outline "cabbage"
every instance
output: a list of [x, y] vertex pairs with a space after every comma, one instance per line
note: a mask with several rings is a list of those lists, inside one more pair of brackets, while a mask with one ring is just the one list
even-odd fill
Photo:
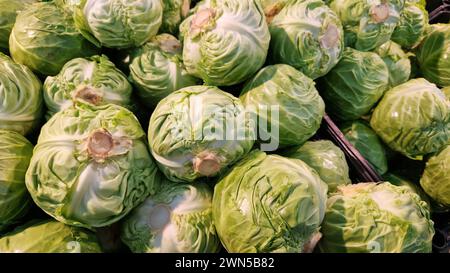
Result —
[[428, 13], [425, 8], [415, 4], [411, 4], [409, 0], [406, 0], [406, 4], [404, 9], [401, 15], [400, 20], [398, 24], [394, 30], [391, 37], [392, 40], [400, 45], [405, 48], [410, 49], [418, 45], [422, 39], [424, 35], [425, 31], [428, 26]]
[[34, 71], [44, 75], [54, 75], [58, 73], [66, 62], [74, 58], [94, 55], [98, 50], [82, 36], [75, 28], [73, 20], [71, 16], [58, 7], [52, 2], [43, 2], [30, 5], [22, 12], [18, 15], [10, 37], [9, 45], [12, 58], [19, 63], [24, 64]]
[[389, 40], [400, 19], [404, 6], [405, 0], [391, 0], [387, 1], [383, 0], [327, 0], [328, 5], [338, 16], [341, 20], [345, 35], [345, 45], [363, 51], [368, 51], [376, 48]]
[[233, 85], [244, 81], [258, 71], [264, 63], [266, 58], [270, 41], [270, 35], [262, 8], [259, 3], [252, 0], [211, 0], [202, 4], [193, 15], [187, 18], [180, 29], [184, 38], [183, 60], [189, 73], [204, 80], [208, 85], [223, 86]]
[[338, 64], [326, 75], [319, 80], [318, 85], [320, 93], [326, 104], [327, 112], [340, 120], [355, 120], [368, 113], [381, 97], [382, 97], [388, 86], [389, 76], [389, 72], [387, 67], [383, 60], [376, 53], [359, 51], [350, 48], [346, 48], [342, 58]]
[[39, 0], [0, 0], [0, 8], [1, 6], [0, 13], [0, 51], [7, 52], [9, 47], [9, 37], [14, 24], [16, 20], [17, 14], [27, 6]]
[[449, 101], [450, 99], [450, 86], [449, 86], [447, 87], [446, 87], [441, 90]]
[[113, 48], [125, 48], [141, 46], [152, 37], [156, 35], [162, 23], [163, 8], [163, 4], [162, 0], [130, 0], [126, 1], [118, 0], [82, 0], [75, 6], [74, 18], [76, 26], [84, 37], [98, 46], [103, 46]]
[[106, 226], [118, 221], [139, 204], [149, 195], [156, 192], [159, 181], [157, 169], [146, 146], [145, 134], [134, 115], [124, 108], [111, 104], [94, 107], [88, 104], [78, 104], [54, 115], [42, 128], [26, 177], [26, 185], [33, 199], [38, 206], [57, 220], [67, 224], [89, 228]]
[[345, 137], [361, 154], [374, 168], [378, 173], [378, 174], [382, 175], [387, 172], [388, 169], [387, 154], [386, 150], [382, 142], [371, 128], [362, 121], [358, 121], [348, 122], [343, 124], [340, 128]]
[[251, 119], [247, 117], [245, 109], [241, 102], [230, 94], [222, 91], [216, 87], [206, 86], [194, 86], [181, 89], [168, 96], [159, 103], [151, 117], [148, 132], [148, 138], [151, 151], [160, 168], [171, 181], [192, 181], [198, 178], [215, 176], [228, 166], [234, 163], [251, 150], [255, 139], [255, 126]]
[[330, 193], [335, 192], [340, 185], [344, 185], [351, 184], [351, 181], [349, 177], [349, 168], [346, 161], [344, 153], [335, 145], [330, 140], [320, 140], [318, 141], [309, 141], [299, 147], [292, 148], [283, 153], [285, 156], [302, 160], [317, 172], [322, 180], [328, 185], [328, 192]]
[[371, 126], [378, 135], [391, 149], [401, 153], [413, 159], [422, 159], [422, 156], [439, 151], [442, 147], [450, 141], [450, 102], [436, 86], [422, 78], [409, 81], [394, 88], [387, 92], [374, 111], [370, 122]]
[[121, 238], [130, 248], [134, 252], [161, 253], [202, 253], [217, 252], [220, 248], [220, 242], [215, 230], [212, 220], [212, 193], [206, 184], [192, 184], [176, 183], [165, 181], [158, 193], [148, 198], [127, 217], [122, 225]]
[[29, 141], [16, 132], [3, 130], [0, 129], [0, 232], [4, 229], [13, 224], [27, 212], [31, 201], [25, 185], [25, 174], [29, 164], [32, 155], [33, 147]]
[[327, 196], [327, 186], [320, 178], [317, 173], [301, 160], [285, 158], [277, 155], [267, 155], [261, 151], [255, 150], [237, 164], [232, 170], [219, 180], [215, 187], [213, 201], [213, 220], [222, 243], [228, 252], [235, 253], [252, 252], [256, 253], [279, 252], [311, 252], [320, 237], [319, 229], [323, 218]]
[[[320, 0], [295, 0], [287, 3], [272, 20], [269, 26], [272, 39], [271, 40], [270, 55], [273, 63], [283, 63], [291, 65], [302, 72], [307, 76], [313, 79], [320, 77], [328, 73], [332, 67], [336, 65], [341, 57], [344, 46], [344, 36], [341, 22], [334, 12]], [[279, 9], [276, 5], [275, 9]]]
[[407, 54], [403, 51], [399, 45], [391, 41], [389, 41], [377, 48], [375, 51], [383, 60], [387, 66], [389, 73], [389, 87], [394, 87], [405, 82], [409, 80], [411, 73], [411, 63]]
[[444, 149], [435, 155], [430, 158], [427, 162], [425, 170], [420, 181], [420, 183], [425, 192], [438, 203], [447, 207], [450, 207], [450, 145], [447, 145]]
[[176, 38], [168, 34], [160, 34], [153, 38], [133, 55], [135, 55], [130, 65], [130, 80], [137, 89], [137, 93], [142, 100], [142, 102], [148, 106], [153, 107], [162, 99], [173, 92], [184, 87], [195, 85], [201, 83], [198, 79], [188, 74], [183, 64], [181, 55], [182, 45]]
[[377, 184], [373, 183], [363, 183], [341, 187], [337, 193], [331, 195], [327, 202], [327, 207], [322, 227], [323, 237], [319, 245], [322, 252], [347, 253], [361, 252], [370, 253], [401, 253], [432, 252], [432, 239], [434, 234], [433, 221], [431, 221], [428, 205], [407, 187], [398, 187], [388, 183]]
[[130, 100], [132, 88], [124, 74], [119, 70], [115, 66], [105, 55], [100, 56], [95, 56], [88, 58], [77, 58], [72, 60], [65, 64], [59, 74], [53, 77], [51, 76], [47, 77], [44, 84], [44, 99], [48, 109], [46, 117], [48, 119], [57, 112], [69, 107], [76, 101], [80, 100], [93, 105], [98, 105], [111, 103], [123, 106], [128, 106], [131, 104]]
[[163, 3], [164, 6], [163, 11], [162, 24], [159, 31], [161, 33], [168, 33], [176, 35], [178, 31], [179, 26], [183, 19], [187, 17], [189, 12], [190, 6], [190, 0], [164, 0]]
[[[245, 85], [240, 97], [241, 100], [246, 107], [248, 111], [258, 116], [259, 138], [266, 141], [269, 136], [271, 150], [275, 150], [279, 146], [300, 145], [313, 136], [320, 126], [324, 113], [325, 104], [316, 89], [314, 81], [292, 67], [288, 65], [281, 64], [266, 67], [261, 70]], [[272, 106], [278, 106], [274, 109]]]
[[75, 227], [68, 226], [56, 221], [50, 220], [42, 220], [40, 221], [32, 221], [20, 227], [0, 238], [0, 253], [98, 253], [102, 252], [95, 234], [90, 231]]
[[424, 77], [429, 81], [439, 86], [450, 86], [450, 24], [435, 24], [430, 26], [428, 33], [418, 48], [416, 54], [418, 62]]
[[19, 133], [25, 135], [33, 131], [39, 124], [41, 119], [43, 103], [42, 99], [41, 82], [26, 66], [15, 63], [6, 55], [0, 53], [0, 129], [11, 130]]

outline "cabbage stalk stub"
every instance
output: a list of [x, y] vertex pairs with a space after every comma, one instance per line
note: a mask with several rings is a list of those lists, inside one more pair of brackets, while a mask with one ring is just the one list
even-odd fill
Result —
[[146, 198], [150, 194], [155, 193], [159, 183], [159, 174], [146, 146], [145, 134], [135, 116], [129, 111], [122, 107], [110, 104], [96, 107], [86, 104], [78, 104], [54, 115], [42, 128], [26, 177], [26, 185], [36, 204], [57, 220], [67, 224], [91, 228], [106, 226], [119, 220]]

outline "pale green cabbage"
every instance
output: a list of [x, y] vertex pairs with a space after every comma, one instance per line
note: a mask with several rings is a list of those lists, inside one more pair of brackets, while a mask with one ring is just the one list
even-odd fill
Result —
[[25, 185], [25, 174], [32, 156], [33, 146], [28, 140], [16, 132], [3, 130], [0, 129], [0, 232], [12, 224], [16, 223], [27, 212], [31, 202], [28, 192]]
[[72, 60], [65, 64], [58, 75], [47, 77], [44, 83], [44, 98], [47, 108], [47, 119], [58, 112], [73, 105], [73, 101], [81, 101], [95, 105], [99, 105], [111, 103], [127, 107], [131, 104], [131, 96], [132, 88], [125, 75], [110, 61], [106, 55], [99, 56], [97, 55], [87, 58], [77, 58]]
[[[334, 12], [320, 0], [297, 0], [290, 1], [272, 17], [269, 27], [271, 35], [271, 44], [269, 52], [270, 57], [273, 63], [283, 63], [291, 65], [309, 77], [313, 79], [320, 77], [328, 73], [332, 67], [336, 65], [341, 57], [344, 46], [344, 34], [340, 20]], [[279, 9], [277, 5], [274, 9]]]
[[118, 221], [139, 204], [149, 195], [156, 192], [159, 182], [159, 176], [157, 168], [146, 146], [145, 134], [135, 116], [125, 108], [111, 104], [93, 107], [88, 104], [78, 104], [54, 115], [42, 128], [26, 177], [26, 185], [36, 204], [42, 209], [57, 220], [67, 224], [90, 228], [106, 226]]
[[53, 2], [43, 2], [30, 5], [18, 15], [10, 37], [9, 45], [12, 58], [19, 63], [24, 64], [34, 71], [44, 75], [54, 75], [58, 73], [66, 62], [74, 58], [94, 55], [98, 50], [90, 43], [76, 30], [72, 16], [61, 9]]
[[406, 0], [406, 4], [404, 9], [401, 15], [400, 20], [398, 24], [394, 30], [391, 37], [392, 41], [393, 41], [405, 48], [410, 49], [418, 45], [424, 36], [425, 31], [428, 26], [428, 13], [424, 8], [417, 4], [411, 4], [412, 1]]
[[326, 104], [327, 112], [340, 120], [355, 120], [368, 113], [377, 102], [381, 98], [388, 87], [389, 75], [389, 71], [383, 60], [378, 54], [371, 52], [363, 52], [350, 48], [346, 48], [342, 58], [338, 64], [326, 75], [319, 80], [318, 85], [320, 93]]
[[95, 234], [92, 232], [81, 228], [69, 226], [53, 220], [43, 220], [39, 221], [32, 221], [20, 227], [0, 238], [0, 253], [100, 253], [102, 251]]
[[227, 86], [243, 82], [259, 70], [265, 62], [270, 42], [270, 35], [263, 11], [260, 3], [253, 0], [211, 0], [201, 4], [196, 10], [195, 14], [187, 18], [180, 30], [182, 30], [181, 35], [184, 39], [183, 60], [189, 73], [204, 80], [208, 85]]
[[212, 193], [206, 184], [194, 183], [190, 184], [176, 183], [165, 181], [158, 193], [146, 199], [141, 205], [131, 212], [130, 216], [126, 218], [122, 225], [121, 237], [123, 242], [128, 245], [133, 252], [162, 253], [206, 253], [217, 252], [220, 248], [220, 242], [215, 230], [212, 219]]
[[420, 181], [420, 183], [425, 192], [438, 203], [447, 207], [450, 207], [450, 145], [447, 145], [444, 149], [435, 155], [430, 158], [427, 162], [425, 170]]
[[386, 93], [383, 98], [373, 112], [370, 122], [371, 126], [381, 139], [393, 150], [401, 153], [413, 159], [421, 159], [425, 155], [439, 151], [442, 147], [450, 141], [450, 101], [446, 99], [443, 93], [433, 84], [422, 78], [412, 80], [393, 88]]
[[125, 1], [119, 0], [80, 0], [75, 7], [74, 18], [76, 26], [84, 37], [98, 46], [103, 46], [113, 48], [125, 48], [141, 46], [152, 37], [156, 35], [162, 23], [163, 7], [163, 0], [129, 0]]
[[351, 181], [349, 177], [349, 168], [345, 158], [345, 154], [335, 145], [330, 140], [320, 140], [316, 141], [308, 141], [300, 147], [296, 147], [288, 150], [282, 154], [285, 156], [302, 160], [317, 172], [322, 180], [328, 185], [328, 192], [330, 193], [335, 192], [340, 185], [344, 185], [351, 184]]
[[411, 63], [408, 56], [402, 49], [399, 45], [391, 41], [388, 41], [376, 49], [374, 52], [378, 54], [383, 60], [386, 64], [389, 71], [389, 87], [394, 87], [405, 82], [409, 80], [411, 73]]
[[357, 50], [368, 51], [376, 48], [389, 40], [400, 19], [400, 16], [404, 8], [405, 0], [327, 0], [328, 5], [338, 16], [341, 20], [345, 34], [345, 45], [356, 48]]
[[160, 102], [152, 114], [149, 125], [148, 134], [150, 149], [160, 168], [171, 181], [192, 181], [198, 178], [215, 176], [228, 166], [234, 163], [251, 150], [255, 140], [255, 124], [247, 117], [245, 109], [241, 102], [230, 94], [220, 90], [216, 87], [206, 86], [194, 86], [181, 89], [168, 96]]
[[427, 35], [419, 46], [416, 52], [417, 59], [422, 73], [424, 77], [431, 82], [441, 87], [450, 86], [450, 24], [431, 24]]
[[382, 142], [376, 134], [366, 123], [362, 121], [356, 120], [357, 121], [348, 122], [344, 123], [340, 128], [345, 137], [361, 154], [375, 169], [380, 175], [386, 173], [388, 169], [387, 154], [386, 150]]
[[[250, 81], [246, 83], [240, 96], [240, 98], [247, 110], [258, 117], [258, 124], [259, 138], [265, 141], [270, 135], [270, 142], [275, 144], [279, 147], [302, 144], [312, 136], [319, 128], [324, 115], [325, 105], [316, 88], [314, 81], [292, 67], [288, 65], [281, 64], [266, 67], [259, 71]], [[272, 109], [272, 105], [278, 107]], [[278, 117], [274, 116], [278, 111]]]
[[327, 196], [327, 186], [313, 169], [301, 160], [282, 157], [277, 155], [267, 155], [263, 152], [255, 150], [237, 164], [232, 170], [219, 180], [215, 187], [213, 201], [213, 220], [222, 243], [228, 252], [237, 253], [299, 252], [311, 252], [320, 238], [319, 230], [324, 214]]
[[38, 126], [41, 120], [43, 104], [41, 83], [37, 77], [25, 66], [14, 62], [6, 55], [0, 53], [0, 129], [15, 131], [23, 135], [30, 133]]
[[326, 212], [322, 227], [323, 237], [319, 245], [322, 252], [345, 253], [413, 253], [422, 252], [429, 253], [432, 249], [432, 239], [435, 232], [433, 226], [428, 205], [407, 187], [398, 187], [386, 182], [380, 184], [372, 183], [364, 183], [340, 187], [338, 192], [334, 194], [328, 199]]
[[182, 45], [176, 38], [168, 34], [161, 34], [154, 37], [134, 54], [133, 59], [129, 67], [130, 71], [130, 80], [137, 89], [137, 93], [144, 104], [150, 107], [154, 107], [161, 100], [173, 92], [185, 87], [195, 85], [201, 83], [200, 80], [188, 74], [184, 66], [182, 59]]

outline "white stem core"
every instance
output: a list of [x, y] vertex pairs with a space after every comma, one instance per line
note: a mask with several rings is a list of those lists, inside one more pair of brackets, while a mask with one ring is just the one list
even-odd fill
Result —
[[382, 3], [378, 5], [372, 7], [371, 12], [372, 19], [377, 23], [381, 23], [385, 21], [389, 18], [389, 7], [386, 3]]
[[170, 219], [172, 211], [170, 207], [164, 204], [157, 204], [150, 213], [148, 221], [149, 226], [154, 230], [160, 230], [164, 228], [170, 221]]
[[193, 167], [195, 172], [199, 173], [204, 176], [212, 176], [216, 174], [220, 171], [221, 166], [219, 158], [214, 154], [212, 153], [203, 153], [205, 154], [198, 155], [194, 158], [193, 163]]

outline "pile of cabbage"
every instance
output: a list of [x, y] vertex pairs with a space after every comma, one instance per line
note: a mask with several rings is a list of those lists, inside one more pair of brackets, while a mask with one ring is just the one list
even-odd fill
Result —
[[[403, 0], [135, 0], [86, 0], [78, 1], [0, 0], [0, 208], [0, 252], [57, 252], [214, 253], [224, 251], [233, 253], [382, 252], [432, 252], [436, 215], [449, 215], [450, 202], [450, 24], [429, 24], [425, 1]], [[359, 181], [356, 174], [364, 170], [350, 164], [347, 147], [356, 149], [372, 169], [383, 178], [379, 181]], [[327, 115], [333, 119], [341, 131], [341, 142], [327, 140]]]

